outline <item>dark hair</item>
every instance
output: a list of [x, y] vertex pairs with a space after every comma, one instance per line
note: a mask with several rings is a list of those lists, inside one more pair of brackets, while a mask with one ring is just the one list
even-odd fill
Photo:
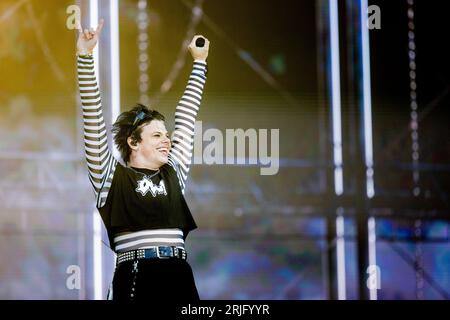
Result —
[[121, 156], [125, 163], [129, 162], [131, 153], [131, 149], [127, 141], [128, 137], [131, 137], [133, 144], [141, 142], [142, 140], [141, 136], [143, 124], [149, 123], [153, 120], [158, 120], [165, 121], [164, 115], [155, 110], [151, 110], [146, 106], [138, 103], [135, 107], [128, 111], [126, 111], [120, 114], [112, 127], [112, 132], [116, 146], [121, 155]]

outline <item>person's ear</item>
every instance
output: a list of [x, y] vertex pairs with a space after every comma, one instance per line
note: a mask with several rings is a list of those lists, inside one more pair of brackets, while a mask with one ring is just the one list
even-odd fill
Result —
[[132, 150], [137, 150], [138, 148], [138, 142], [137, 144], [136, 140], [132, 139], [131, 135], [130, 137], [127, 138], [127, 142], [129, 146]]

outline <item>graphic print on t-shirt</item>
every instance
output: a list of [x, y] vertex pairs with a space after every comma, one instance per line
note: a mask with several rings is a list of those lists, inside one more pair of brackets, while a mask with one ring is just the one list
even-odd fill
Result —
[[138, 182], [138, 187], [134, 190], [141, 193], [143, 197], [144, 196], [150, 191], [153, 197], [156, 197], [157, 194], [160, 194], [167, 195], [167, 193], [163, 179], [162, 181], [161, 179], [158, 185], [154, 184], [151, 179], [150, 179], [146, 176], [145, 176], [140, 180]]

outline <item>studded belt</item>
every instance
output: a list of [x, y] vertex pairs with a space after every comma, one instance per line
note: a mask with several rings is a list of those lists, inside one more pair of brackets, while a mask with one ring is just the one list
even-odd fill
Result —
[[177, 258], [186, 260], [187, 256], [186, 250], [182, 247], [168, 246], [157, 246], [159, 247], [154, 247], [142, 249], [133, 250], [117, 254], [117, 264], [124, 263], [122, 262], [143, 259], [153, 259], [157, 258], [162, 259], [173, 258]]

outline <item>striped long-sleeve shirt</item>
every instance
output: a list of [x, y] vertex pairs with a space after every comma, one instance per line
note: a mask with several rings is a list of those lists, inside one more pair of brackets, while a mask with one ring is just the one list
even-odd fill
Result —
[[[86, 157], [89, 173], [89, 177], [95, 191], [97, 202], [97, 207], [102, 207], [105, 203], [117, 163], [108, 147], [105, 122], [103, 117], [100, 93], [94, 71], [94, 61], [92, 56], [78, 57], [78, 79], [83, 112], [84, 130], [84, 138]], [[194, 128], [202, 97], [204, 85], [206, 80], [206, 63], [202, 61], [195, 61], [187, 86], [176, 108], [175, 115], [175, 129], [172, 140], [172, 146], [169, 156], [169, 164], [176, 169], [182, 191], [184, 191], [192, 157], [194, 134]]]
[[[89, 178], [95, 192], [97, 208], [101, 208], [105, 205], [112, 183], [118, 162], [112, 155], [108, 147], [106, 127], [102, 111], [102, 105], [100, 93], [94, 70], [94, 58], [90, 56], [79, 56], [77, 60], [78, 79], [83, 113], [84, 133], [84, 139], [87, 165], [89, 173]], [[195, 61], [185, 90], [176, 108], [175, 115], [175, 128], [172, 140], [172, 147], [170, 151], [168, 164], [174, 168], [178, 177], [178, 181], [181, 188], [181, 192], [184, 193], [192, 156], [195, 123], [201, 101], [206, 78], [206, 63], [202, 61]]]
[[195, 61], [193, 67], [189, 80], [183, 95], [176, 108], [175, 115], [175, 128], [172, 140], [172, 147], [169, 156], [169, 164], [176, 168], [183, 194], [192, 157], [195, 121], [199, 110], [206, 78], [206, 63], [201, 61]]
[[106, 200], [117, 162], [112, 155], [108, 147], [107, 134], [103, 113], [100, 93], [94, 70], [94, 61], [92, 56], [79, 56], [77, 61], [78, 79], [83, 115], [85, 152], [90, 181], [94, 189], [98, 208], [102, 207]]

